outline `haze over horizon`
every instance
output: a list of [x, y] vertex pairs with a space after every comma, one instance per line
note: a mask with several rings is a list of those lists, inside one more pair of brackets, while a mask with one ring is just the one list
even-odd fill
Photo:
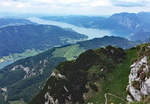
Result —
[[34, 14], [49, 15], [110, 15], [114, 13], [127, 12], [131, 13], [144, 12], [150, 12], [150, 0], [0, 0], [0, 14], [3, 15], [9, 15], [7, 16], [16, 15], [31, 14], [36, 15]]

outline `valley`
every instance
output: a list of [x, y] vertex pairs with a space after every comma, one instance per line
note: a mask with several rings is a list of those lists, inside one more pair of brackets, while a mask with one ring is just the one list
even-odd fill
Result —
[[150, 27], [149, 29], [150, 23], [150, 13], [148, 12], [131, 13], [125, 12], [121, 12], [123, 13], [116, 13], [112, 15], [106, 17], [102, 16], [53, 16], [41, 17], [42, 19], [47, 20], [53, 21], [62, 22], [74, 25], [79, 27], [86, 28], [90, 28], [98, 30], [105, 30], [109, 32], [109, 35], [113, 35], [127, 38], [133, 41], [139, 41], [146, 42], [149, 40], [150, 34]]
[[[95, 49], [99, 47], [104, 47], [109, 45], [121, 47], [125, 49], [132, 47], [136, 45], [137, 44], [126, 39], [118, 37], [113, 37], [105, 36], [107, 37], [92, 39], [94, 40], [89, 40], [77, 43], [73, 45], [68, 45], [60, 47], [53, 48], [44, 52], [41, 53], [35, 56], [30, 57], [16, 61], [15, 63], [11, 64], [0, 70], [0, 75], [2, 76], [0, 79], [0, 86], [1, 88], [6, 87], [8, 90], [7, 95], [8, 93], [8, 101], [15, 101], [21, 99], [21, 98], [26, 102], [30, 101], [33, 96], [41, 89], [47, 79], [50, 75], [53, 70], [59, 63], [68, 60], [74, 60], [83, 52], [84, 52], [89, 49]], [[122, 44], [119, 43], [122, 42]], [[30, 90], [33, 89], [35, 90]]]
[[117, 13], [107, 17], [99, 16], [42, 16], [28, 16], [23, 19], [13, 18], [0, 19], [0, 104], [128, 104], [130, 102], [137, 104], [147, 104], [150, 102], [149, 68], [150, 44], [148, 43], [150, 38], [149, 31], [150, 22], [149, 13], [142, 12], [138, 13]]
[[69, 30], [69, 28], [81, 34], [84, 34], [88, 36], [88, 39], [99, 38], [105, 36], [113, 36], [111, 35], [116, 36], [120, 36], [117, 34], [113, 33], [113, 31], [105, 29], [98, 29], [92, 28], [88, 28], [77, 26], [67, 23], [59, 21], [46, 20], [39, 18], [32, 17], [34, 18], [29, 18], [27, 19], [31, 21], [31, 22], [40, 24], [53, 25], [58, 26], [64, 28], [68, 28]]
[[[23, 25], [17, 26], [19, 25], [12, 26], [8, 26], [0, 29], [0, 49], [1, 47], [0, 54], [0, 59], [4, 61], [2, 62], [1, 60], [0, 65], [1, 68], [7, 65], [20, 59], [35, 55], [39, 54], [40, 52], [45, 51], [53, 47], [56, 47], [64, 45], [71, 44], [75, 43], [79, 41], [86, 40], [87, 38], [87, 36], [78, 33], [73, 31], [50, 25], [46, 25], [30, 24], [25, 24], [27, 25]], [[6, 44], [3, 44], [4, 43]], [[35, 43], [37, 44], [34, 44]]]

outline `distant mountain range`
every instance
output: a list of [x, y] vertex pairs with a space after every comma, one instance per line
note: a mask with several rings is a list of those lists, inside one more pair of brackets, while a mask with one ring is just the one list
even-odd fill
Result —
[[2, 99], [7, 96], [7, 100], [4, 104], [8, 101], [10, 102], [17, 101], [21, 99], [26, 102], [29, 102], [32, 98], [34, 96], [38, 93], [53, 70], [57, 64], [66, 60], [73, 60], [77, 58], [82, 52], [84, 52], [89, 49], [94, 49], [100, 47], [104, 47], [110, 45], [123, 48], [125, 49], [133, 47], [137, 44], [126, 39], [118, 37], [111, 37], [105, 36], [107, 37], [92, 39], [94, 40], [89, 40], [81, 42], [71, 45], [64, 46], [56, 48], [53, 48], [36, 56], [29, 57], [18, 61], [0, 70], [0, 87], [3, 88], [7, 89], [7, 91], [2, 94], [0, 98]]
[[[81, 34], [71, 31], [71, 29], [63, 29], [52, 25], [50, 30], [48, 27], [51, 27], [47, 25], [39, 25], [30, 21], [26, 19], [10, 18], [1, 18], [0, 21], [0, 52], [0, 59], [0, 68], [12, 62], [26, 57], [35, 55], [46, 49], [57, 46], [65, 45], [67, 44], [74, 43], [79, 40], [83, 40], [87, 38], [87, 37], [82, 34]], [[57, 21], [64, 22], [78, 26], [89, 28], [105, 29], [108, 30], [113, 31], [113, 34], [105, 33], [105, 35], [113, 35], [117, 34], [117, 36], [124, 37], [131, 39], [133, 41], [142, 41], [147, 42], [149, 41], [150, 33], [149, 29], [150, 21], [149, 23], [150, 18], [149, 17], [150, 13], [146, 13], [142, 12], [144, 13], [137, 13], [139, 14], [131, 13], [123, 13], [115, 14], [109, 17], [98, 17], [100, 16], [95, 17], [89, 16], [62, 16], [42, 17], [40, 18], [45, 19]], [[7, 60], [7, 62], [3, 63], [1, 62], [5, 60]], [[42, 33], [42, 38], [41, 36]], [[36, 43], [38, 44], [33, 44]], [[7, 57], [2, 57], [5, 56]]]
[[[105, 29], [109, 29], [113, 31], [117, 34], [121, 33], [120, 34], [121, 37], [125, 37], [129, 38], [134, 41], [146, 41], [150, 36], [149, 31], [150, 33], [150, 13], [146, 12], [142, 12], [138, 13], [123, 13], [113, 14], [112, 16], [108, 17], [103, 17], [81, 16], [65, 16], [59, 17], [55, 16], [49, 17], [43, 17], [41, 18], [51, 20], [65, 22], [71, 24], [83, 27], [92, 28]], [[126, 34], [123, 36], [121, 36], [122, 33]]]
[[[128, 38], [132, 40], [133, 41], [147, 41], [150, 36], [150, 21], [150, 13], [148, 12], [142, 12], [138, 13], [123, 13], [113, 14], [113, 15], [108, 17], [94, 16], [56, 16], [44, 17], [40, 17], [43, 19], [56, 21], [63, 22], [71, 24], [82, 27], [89, 28], [106, 29], [110, 30], [117, 34], [121, 34], [119, 36]], [[5, 26], [29, 24], [33, 24], [34, 23], [26, 19], [8, 18], [0, 18], [0, 27], [5, 27]]]
[[[149, 63], [149, 44], [140, 45], [133, 49], [136, 45], [142, 42], [148, 42], [150, 39], [149, 29], [150, 23], [150, 13], [120, 13], [107, 17], [75, 16], [65, 16], [59, 17], [55, 16], [51, 17], [40, 17], [43, 19], [65, 22], [74, 25], [88, 28], [107, 29], [119, 34], [123, 33], [127, 35], [118, 37], [114, 36], [107, 36], [90, 40], [82, 41], [88, 38], [86, 35], [78, 33], [67, 28], [61, 28], [57, 26], [47, 25], [40, 25], [24, 19], [0, 19], [0, 63], [9, 62], [8, 59], [15, 59], [12, 64], [8, 65], [0, 70], [0, 104], [20, 104], [29, 102], [32, 104], [56, 103], [60, 104], [73, 103], [78, 103], [80, 104], [85, 103], [90, 104], [94, 103], [103, 104], [108, 100], [108, 103], [113, 103], [117, 104], [122, 103], [127, 96], [132, 100], [135, 101], [134, 94], [129, 89], [135, 86], [139, 92], [140, 90], [139, 83], [134, 80], [131, 84], [130, 82], [128, 91], [125, 90], [129, 82], [128, 77], [130, 73], [130, 65], [134, 62], [138, 64], [143, 56], [146, 56], [148, 60], [147, 63]], [[149, 71], [144, 73], [146, 80], [149, 78]], [[140, 75], [141, 69], [136, 73]], [[129, 40], [122, 37], [124, 37], [131, 39]], [[144, 95], [138, 95], [142, 97]], [[144, 80], [140, 79], [144, 82]]]

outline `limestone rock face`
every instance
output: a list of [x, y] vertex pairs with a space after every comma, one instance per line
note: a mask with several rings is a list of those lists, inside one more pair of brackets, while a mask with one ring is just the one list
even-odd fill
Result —
[[45, 104], [58, 104], [58, 100], [54, 100], [54, 98], [50, 96], [48, 92], [45, 94], [45, 100], [46, 98]]
[[[26, 79], [36, 75], [36, 73], [34, 69], [30, 69], [29, 67], [25, 67], [22, 65], [18, 65], [14, 66], [11, 70], [11, 71], [22, 70], [25, 72], [24, 79]], [[40, 69], [40, 71], [41, 71], [41, 70]]]
[[128, 96], [127, 94], [127, 99], [129, 102], [136, 101], [141, 101], [142, 98], [148, 95], [150, 95], [150, 74], [149, 76], [150, 71], [148, 67], [147, 58], [147, 56], [144, 56], [140, 61], [136, 62], [135, 63], [131, 65], [131, 69], [129, 77], [129, 85], [127, 86]]

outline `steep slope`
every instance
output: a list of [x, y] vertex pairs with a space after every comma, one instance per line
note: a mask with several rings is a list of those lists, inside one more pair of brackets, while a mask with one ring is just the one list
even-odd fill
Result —
[[112, 29], [114, 28], [115, 30], [118, 29], [122, 31], [124, 31], [124, 30], [128, 32], [129, 36], [130, 39], [134, 41], [145, 41], [150, 38], [150, 33], [149, 29], [150, 31], [149, 25], [150, 27], [150, 19], [149, 17], [150, 13], [146, 13], [142, 12], [140, 13], [136, 13], [138, 14], [132, 13], [121, 13], [112, 15], [107, 21], [105, 25], [104, 26], [106, 29], [109, 25], [111, 27], [108, 27]]
[[64, 62], [58, 65], [51, 75], [51, 76], [42, 90], [33, 100], [30, 104], [79, 104], [83, 104], [87, 100], [95, 95], [99, 92], [100, 93], [102, 89], [101, 86], [102, 81], [107, 79], [107, 74], [113, 72], [113, 70], [117, 64], [121, 63], [125, 57], [125, 53], [122, 49], [118, 48], [114, 48], [110, 46], [108, 46], [108, 47], [95, 50], [89, 50], [84, 53], [81, 54], [76, 60], [72, 61]]
[[136, 61], [135, 60], [133, 64], [132, 64], [130, 68], [131, 68], [130, 74], [129, 77], [129, 85], [127, 87], [128, 94], [127, 96], [127, 100], [131, 102], [135, 101], [140, 102], [140, 101], [144, 103], [144, 104], [148, 104], [146, 103], [150, 102], [150, 43], [149, 45], [145, 44], [144, 44], [140, 46], [138, 46], [139, 54], [138, 52], [139, 56]]
[[[55, 66], [59, 63], [65, 60], [73, 60], [77, 58], [82, 52], [84, 52], [89, 49], [94, 49], [99, 47], [103, 47], [109, 45], [116, 46], [124, 48], [128, 48], [132, 47], [136, 45], [136, 43], [129, 41], [123, 38], [117, 37], [111, 37], [105, 36], [107, 37], [100, 38], [95, 39], [81, 42], [78, 43], [73, 45], [69, 45], [61, 47], [51, 49], [36, 56], [31, 57], [20, 60], [0, 70], [0, 87], [3, 88], [7, 88], [7, 97], [8, 95], [7, 101], [14, 101], [22, 99], [23, 100], [26, 102], [27, 102], [38, 92], [45, 82], [50, 75]], [[122, 43], [122, 44], [119, 43], [123, 42]]]
[[132, 48], [125, 51], [119, 48], [115, 48], [110, 46], [94, 50], [89, 50], [81, 54], [77, 59], [72, 61], [68, 61], [61, 63], [57, 66], [44, 86], [38, 95], [33, 98], [33, 100], [28, 104], [121, 104], [128, 104], [130, 101], [134, 104], [148, 104], [150, 101], [150, 92], [149, 71], [150, 73], [149, 67], [150, 63], [149, 59], [150, 55], [150, 44], [143, 44], [145, 45], [140, 45], [135, 48]]
[[[133, 13], [117, 13], [119, 14], [115, 14], [108, 18], [107, 23], [107, 24], [105, 24], [104, 26], [105, 28], [105, 25], [106, 25], [106, 27], [107, 29], [107, 27], [109, 28], [120, 29], [125, 29], [132, 32], [132, 31], [136, 31], [138, 28], [137, 24], [138, 26], [140, 22], [140, 21], [138, 17], [137, 18], [137, 14]], [[110, 25], [109, 26], [111, 27], [108, 27], [108, 25]]]
[[9, 101], [13, 101], [23, 99], [25, 102], [29, 100], [33, 95], [37, 93], [40, 88], [48, 77], [52, 70], [58, 63], [63, 61], [66, 60], [65, 58], [61, 57], [54, 57], [53, 59], [52, 55], [53, 49], [52, 50], [45, 52], [36, 56], [30, 57], [16, 62], [8, 66], [1, 70], [0, 71], [0, 77], [1, 75], [0, 82], [0, 86], [1, 88], [5, 88], [7, 89], [6, 94], [6, 96], [8, 96], [7, 100]]

